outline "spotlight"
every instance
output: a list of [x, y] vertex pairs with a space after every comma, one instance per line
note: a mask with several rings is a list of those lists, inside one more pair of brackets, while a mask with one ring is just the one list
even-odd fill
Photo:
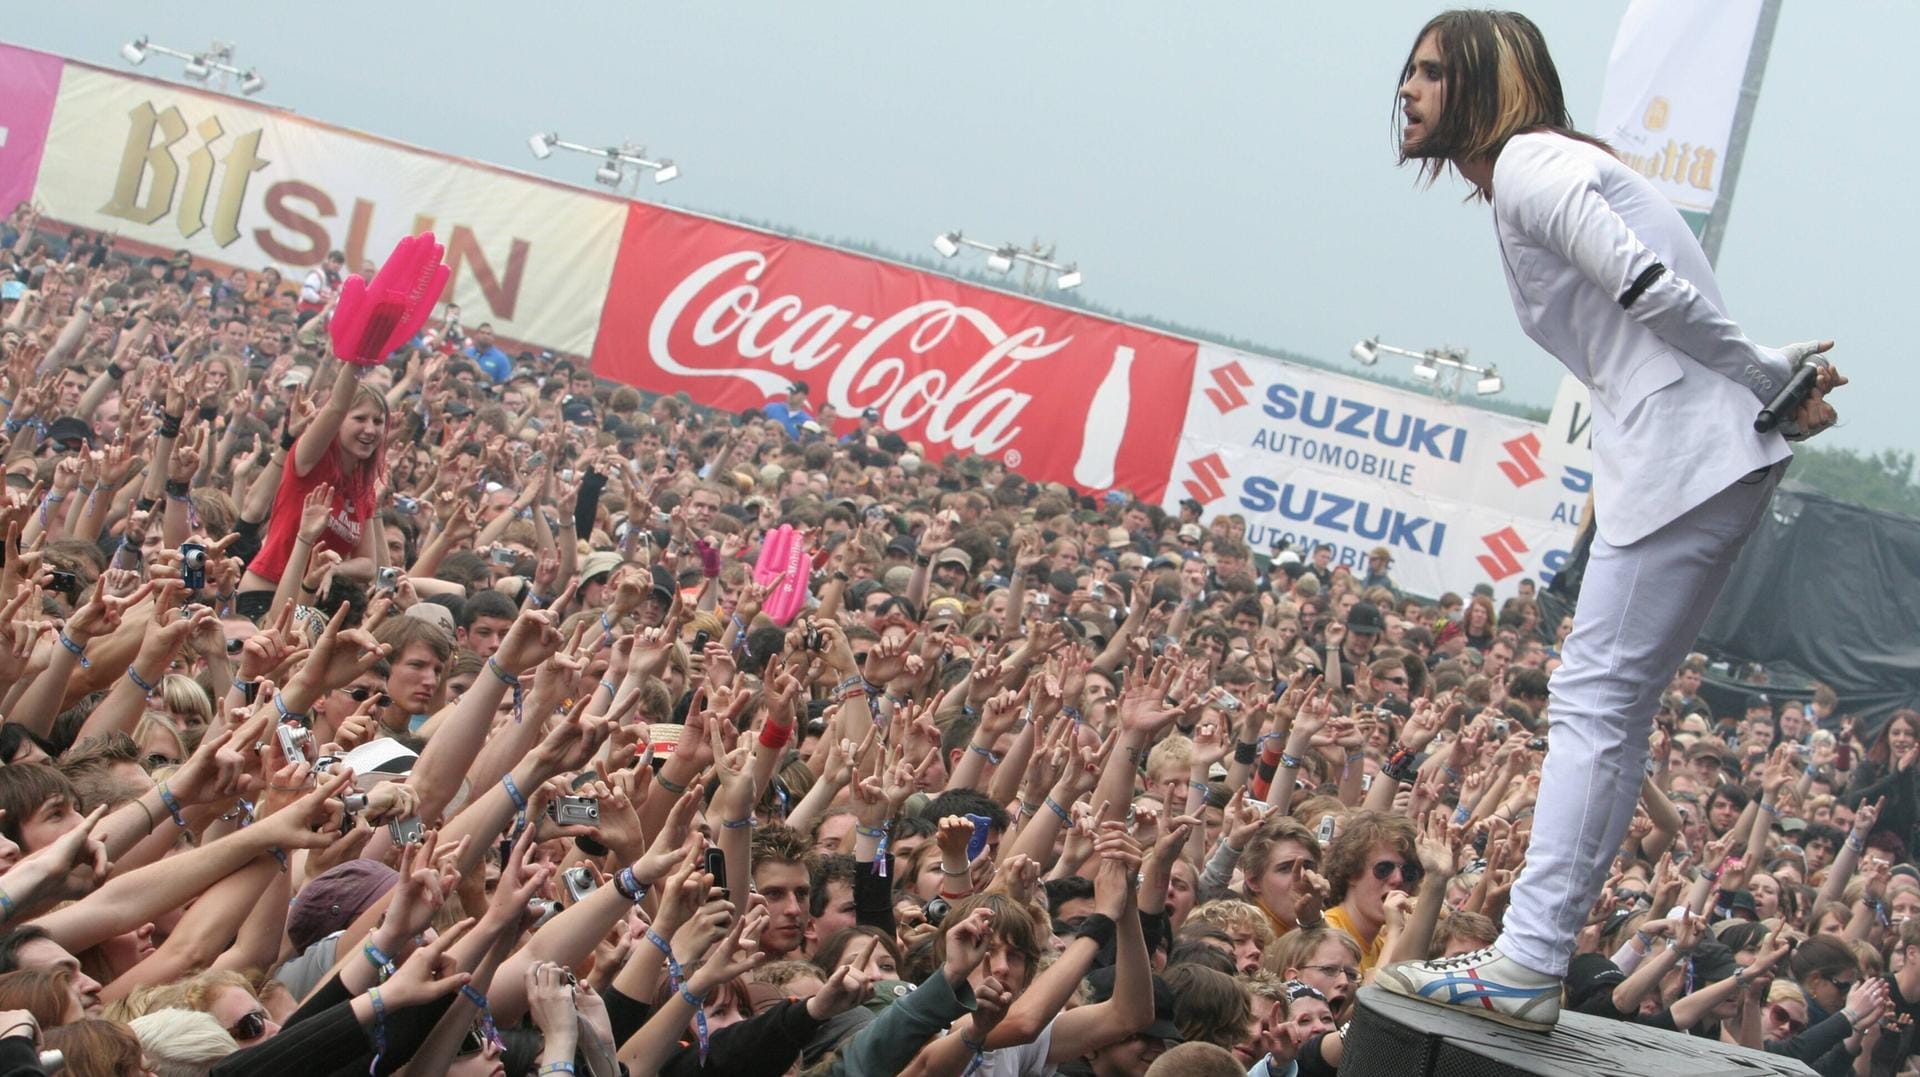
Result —
[[1503, 390], [1504, 386], [1503, 380], [1494, 367], [1489, 367], [1476, 384], [1476, 390], [1479, 395], [1491, 395], [1499, 393]]
[[553, 147], [558, 138], [557, 134], [545, 133], [537, 133], [529, 137], [528, 144], [534, 157], [543, 160], [551, 156]]
[[148, 42], [148, 38], [144, 36], [134, 41], [122, 45], [121, 54], [130, 64], [139, 65], [145, 61]]
[[933, 241], [933, 246], [942, 257], [949, 258], [956, 256], [960, 248], [958, 242], [961, 233], [957, 232], [938, 234]]
[[1083, 277], [1080, 271], [1070, 266], [1067, 271], [1057, 279], [1056, 286], [1062, 290], [1071, 290], [1083, 284]]
[[240, 85], [242, 95], [252, 96], [260, 92], [264, 87], [265, 83], [263, 78], [255, 70], [248, 70], [243, 76]]
[[1413, 368], [1412, 373], [1415, 378], [1427, 382], [1436, 382], [1439, 375], [1439, 367], [1429, 358], [1424, 358]]
[[1378, 362], [1379, 352], [1379, 342], [1377, 337], [1355, 343], [1350, 352], [1353, 358], [1364, 365], [1372, 366]]
[[996, 251], [988, 257], [986, 265], [989, 270], [1003, 274], [1009, 273], [1014, 265], [1014, 251], [1010, 248], [1004, 248]]
[[623, 178], [623, 170], [617, 162], [607, 161], [598, 168], [595, 175], [596, 181], [610, 187], [617, 186]]
[[655, 170], [654, 177], [655, 184], [663, 184], [671, 181], [679, 176], [679, 169], [673, 162], [662, 162], [661, 166]]
[[210, 77], [211, 69], [207, 64], [204, 57], [196, 56], [186, 64], [183, 72], [186, 77], [198, 81], [204, 82]]

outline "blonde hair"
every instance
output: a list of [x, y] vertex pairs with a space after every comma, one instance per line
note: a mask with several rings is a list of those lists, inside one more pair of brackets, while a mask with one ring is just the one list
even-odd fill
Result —
[[[1160, 767], [1168, 763], [1174, 763], [1184, 768], [1190, 764], [1193, 750], [1193, 742], [1183, 734], [1171, 733], [1151, 749], [1148, 754], [1146, 771], [1149, 776], [1153, 775]], [[1168, 805], [1170, 810], [1175, 809], [1174, 805]]]
[[239, 1050], [238, 1042], [209, 1014], [195, 1009], [165, 1008], [135, 1018], [127, 1024], [139, 1041], [149, 1066], [158, 1077], [206, 1077], [214, 1064]]
[[196, 681], [182, 674], [169, 674], [161, 679], [158, 693], [169, 714], [176, 713], [197, 715], [204, 724], [211, 724], [213, 719], [213, 704], [206, 690]]
[[1265, 915], [1256, 906], [1244, 901], [1230, 898], [1208, 901], [1192, 909], [1186, 919], [1185, 924], [1205, 924], [1221, 928], [1229, 932], [1244, 931], [1254, 936], [1262, 950], [1274, 943], [1275, 935]]

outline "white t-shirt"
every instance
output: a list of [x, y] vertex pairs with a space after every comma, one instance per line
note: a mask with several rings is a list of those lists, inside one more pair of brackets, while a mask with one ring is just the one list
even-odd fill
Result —
[[1031, 1043], [990, 1051], [984, 1055], [982, 1067], [974, 1072], [977, 1077], [1052, 1077], [1057, 1069], [1047, 1061], [1050, 1051], [1052, 1024], [1051, 1020]]

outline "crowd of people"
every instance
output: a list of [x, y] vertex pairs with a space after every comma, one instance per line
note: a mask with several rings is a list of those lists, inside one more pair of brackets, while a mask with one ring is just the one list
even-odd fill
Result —
[[[1528, 846], [1564, 620], [1544, 621], [1529, 584], [1423, 598], [1396, 590], [1389, 551], [1348, 567], [1329, 548], [1249, 550], [1241, 519], [1030, 481], [983, 457], [931, 457], [868, 414], [835, 414], [799, 382], [762, 410], [735, 416], [597, 381], [584, 361], [506, 349], [450, 313], [370, 370], [332, 359], [324, 330], [346, 269], [337, 257], [301, 280], [117, 250], [104, 236], [53, 231], [24, 205], [0, 229], [0, 365], [6, 433], [0, 640], [0, 1074], [38, 1073], [49, 1050], [75, 1075], [576, 1074], [1321, 1075], [1338, 1071], [1357, 992], [1385, 964], [1475, 950], [1493, 940]], [[1920, 713], [1865, 728], [1831, 698], [1713, 710], [1691, 660], [1667, 688], [1640, 807], [1568, 977], [1567, 1008], [1794, 1056], [1822, 1075], [1906, 1073], [1920, 1001]], [[758, 571], [763, 548], [787, 525], [803, 533], [797, 569]]]

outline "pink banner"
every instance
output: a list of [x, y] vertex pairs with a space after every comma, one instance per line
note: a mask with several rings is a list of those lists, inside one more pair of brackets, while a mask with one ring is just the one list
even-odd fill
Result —
[[0, 215], [9, 214], [19, 202], [30, 199], [36, 182], [61, 79], [63, 60], [53, 55], [0, 44]]

